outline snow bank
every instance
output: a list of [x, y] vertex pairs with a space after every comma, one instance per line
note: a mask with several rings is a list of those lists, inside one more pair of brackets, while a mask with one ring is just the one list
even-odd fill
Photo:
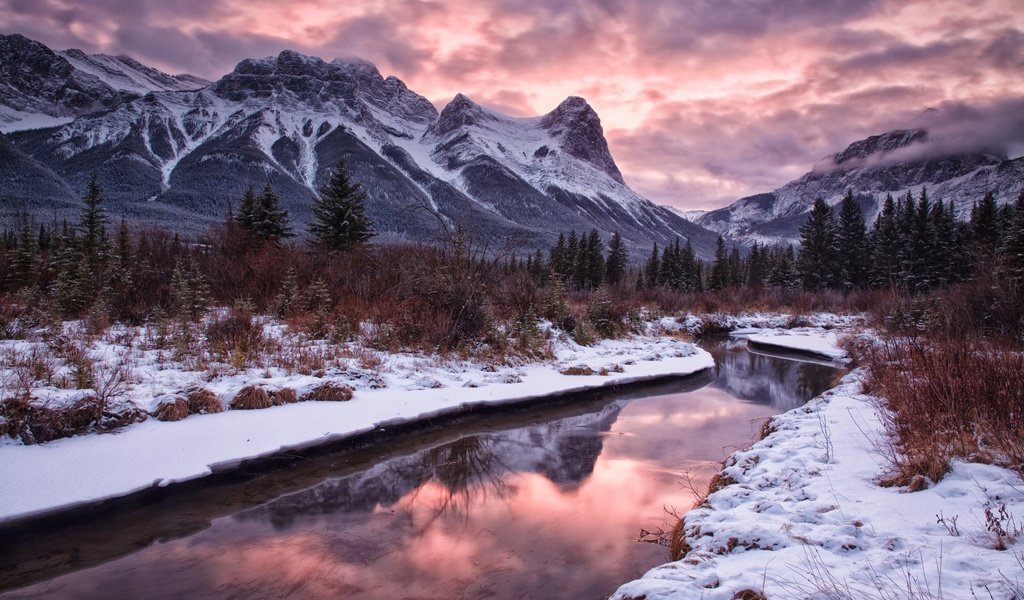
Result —
[[1019, 598], [1024, 590], [1024, 533], [1005, 543], [1009, 549], [998, 550], [998, 527], [1012, 533], [1024, 527], [1024, 481], [1011, 471], [989, 465], [955, 462], [951, 472], [934, 487], [913, 493], [875, 485], [886, 464], [877, 450], [886, 439], [876, 399], [861, 394], [860, 372], [853, 372], [836, 388], [807, 404], [774, 419], [775, 432], [748, 449], [731, 455], [722, 474], [736, 482], [708, 496], [706, 503], [685, 514], [684, 533], [691, 550], [682, 560], [655, 567], [640, 579], [621, 586], [612, 598], [732, 600], [742, 590], [761, 592], [769, 598], [807, 598], [866, 597]]
[[[90, 434], [32, 446], [4, 443], [0, 448], [0, 523], [126, 495], [155, 486], [164, 486], [207, 476], [216, 471], [232, 468], [245, 460], [334, 441], [354, 434], [462, 410], [469, 405], [510, 403], [672, 375], [688, 375], [713, 366], [712, 356], [690, 344], [671, 337], [638, 336], [624, 340], [607, 340], [586, 348], [567, 341], [557, 345], [555, 361], [512, 368], [455, 363], [440, 363], [421, 356], [381, 355], [382, 364], [371, 382], [352, 381], [339, 372], [336, 381], [356, 387], [355, 398], [348, 402], [303, 402], [264, 409], [192, 416], [177, 422], [160, 422], [152, 419], [111, 434]], [[151, 392], [153, 396], [186, 383], [191, 375], [172, 369], [155, 369], [133, 393]], [[269, 385], [301, 387], [321, 380], [299, 376], [272, 376], [264, 380]], [[605, 375], [566, 376], [558, 372], [572, 366], [586, 366]], [[227, 388], [242, 382], [229, 377], [209, 386], [225, 398]]]
[[818, 328], [801, 328], [790, 330], [759, 330], [755, 333], [751, 333], [745, 336], [749, 342], [757, 346], [805, 353], [833, 360], [840, 360], [846, 358], [847, 354], [844, 350], [838, 347], [838, 334], [834, 331], [829, 331]]

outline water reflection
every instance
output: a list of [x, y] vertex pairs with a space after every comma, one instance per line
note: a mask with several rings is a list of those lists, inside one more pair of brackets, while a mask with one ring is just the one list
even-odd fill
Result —
[[634, 542], [639, 529], [667, 524], [666, 505], [685, 510], [694, 498], [678, 481], [685, 471], [704, 484], [730, 449], [747, 444], [764, 418], [802, 402], [824, 389], [836, 371], [826, 367], [749, 354], [734, 340], [713, 346], [718, 366], [715, 380], [704, 388], [635, 399], [624, 397], [533, 421], [509, 420], [408, 451], [382, 455], [349, 468], [346, 457], [330, 457], [330, 469], [297, 489], [295, 473], [268, 474], [259, 485], [279, 492], [254, 507], [238, 508], [210, 520], [209, 527], [181, 538], [152, 544], [110, 561], [5, 594], [4, 598], [102, 598], [116, 590], [125, 597], [255, 598], [282, 597], [319, 598], [355, 597], [386, 598], [599, 597], [665, 559], [663, 548]]

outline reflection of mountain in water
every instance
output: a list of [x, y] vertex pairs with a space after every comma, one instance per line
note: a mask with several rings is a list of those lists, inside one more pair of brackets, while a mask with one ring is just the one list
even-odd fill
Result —
[[783, 411], [796, 407], [826, 390], [836, 372], [834, 367], [813, 363], [782, 359], [748, 352], [745, 341], [733, 340], [714, 349], [717, 377], [711, 385], [724, 390], [740, 399], [760, 404], [766, 404]]
[[602, 432], [609, 431], [628, 400], [623, 399], [610, 403], [597, 412], [498, 433], [467, 436], [446, 444], [380, 463], [367, 470], [351, 476], [327, 480], [309, 489], [277, 498], [269, 503], [235, 515], [240, 520], [269, 520], [279, 527], [287, 527], [297, 516], [349, 512], [369, 512], [378, 506], [390, 506], [406, 495], [431, 481], [441, 486], [448, 494], [439, 510], [457, 509], [469, 505], [468, 499], [479, 494], [503, 496], [511, 491], [507, 480], [513, 473], [528, 472], [541, 474], [564, 489], [574, 489], [592, 473], [603, 446]]

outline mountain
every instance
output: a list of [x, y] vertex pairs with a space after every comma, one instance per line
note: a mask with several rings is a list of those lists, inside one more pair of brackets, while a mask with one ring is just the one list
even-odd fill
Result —
[[17, 34], [0, 35], [0, 131], [7, 132], [55, 125], [68, 122], [78, 116], [115, 108], [146, 93], [160, 91], [198, 89], [210, 83], [190, 75], [170, 76], [123, 56], [87, 55], [79, 50], [55, 52], [44, 45]]
[[[33, 85], [19, 84], [26, 113], [69, 120], [48, 128], [7, 132], [9, 144], [46, 171], [39, 181], [59, 181], [80, 196], [90, 176], [97, 175], [112, 212], [139, 221], [195, 232], [223, 219], [230, 199], [237, 201], [246, 187], [272, 183], [300, 231], [310, 217], [313, 193], [340, 159], [368, 192], [367, 211], [384, 241], [435, 240], [441, 225], [459, 225], [494, 248], [512, 242], [521, 249], [547, 248], [561, 231], [599, 229], [606, 239], [618, 230], [637, 259], [655, 242], [662, 246], [678, 237], [690, 240], [699, 254], [710, 256], [716, 235], [631, 191], [609, 152], [598, 115], [583, 98], [570, 97], [545, 116], [516, 119], [488, 109], [459, 94], [441, 112], [395, 77], [382, 77], [374, 65], [358, 59], [323, 60], [288, 50], [269, 58], [242, 60], [230, 74], [198, 90], [190, 78], [168, 76], [124, 57], [88, 56], [74, 50], [59, 54], [18, 36], [37, 58]], [[78, 199], [53, 186], [37, 191], [23, 185], [13, 199], [56, 212]], [[89, 101], [66, 106], [60, 89], [88, 90]]]
[[741, 243], [796, 243], [799, 238], [799, 227], [806, 219], [813, 201], [820, 196], [832, 205], [838, 204], [850, 189], [859, 202], [869, 226], [876, 217], [887, 194], [897, 197], [909, 192], [917, 196], [924, 187], [931, 198], [953, 203], [958, 216], [966, 218], [973, 204], [991, 190], [1000, 202], [1011, 202], [1024, 188], [1024, 158], [1010, 159], [998, 150], [947, 153], [931, 141], [927, 129], [916, 128], [892, 131], [854, 142], [844, 150], [823, 159], [807, 174], [771, 192], [745, 197], [724, 208], [712, 211], [696, 218], [696, 223]]

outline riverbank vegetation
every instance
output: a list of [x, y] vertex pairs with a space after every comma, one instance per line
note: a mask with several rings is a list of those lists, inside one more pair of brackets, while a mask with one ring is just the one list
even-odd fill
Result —
[[[679, 240], [644, 257], [631, 257], [618, 234], [605, 241], [598, 232], [562, 234], [548, 252], [519, 255], [515, 247], [487, 247], [459, 228], [440, 228], [437, 245], [378, 245], [364, 211], [365, 196], [341, 166], [317, 196], [316, 218], [302, 241], [271, 187], [247, 191], [221, 225], [188, 241], [162, 229], [131, 229], [123, 219], [115, 226], [104, 207], [102, 189], [90, 184], [78, 223], [38, 223], [26, 218], [0, 242], [0, 338], [39, 342], [5, 348], [3, 409], [7, 418], [37, 414], [32, 389], [41, 384], [84, 390], [75, 423], [120, 425], [140, 415], [110, 415], [106, 401], [125, 376], [108, 356], [97, 356], [97, 341], [125, 338], [217, 377], [225, 369], [282, 368], [306, 372], [322, 371], [354, 344], [371, 370], [376, 352], [414, 352], [503, 363], [548, 359], [551, 335], [563, 335], [582, 345], [640, 330], [644, 322], [661, 315], [723, 315], [755, 311], [807, 315], [821, 311], [874, 314], [876, 323], [897, 334], [928, 332], [928, 345], [940, 343], [935, 333], [1008, 349], [1024, 338], [1021, 280], [1024, 273], [1024, 196], [1013, 206], [998, 208], [987, 195], [965, 223], [957, 222], [942, 201], [932, 204], [923, 191], [919, 199], [888, 200], [870, 232], [851, 196], [840, 205], [838, 220], [823, 202], [817, 203], [802, 231], [802, 250], [756, 244], [745, 253], [719, 242], [714, 260], [705, 262]], [[901, 345], [871, 354], [880, 387], [887, 379], [885, 364], [909, 364]], [[705, 333], [729, 327], [709, 317], [701, 324]]]

